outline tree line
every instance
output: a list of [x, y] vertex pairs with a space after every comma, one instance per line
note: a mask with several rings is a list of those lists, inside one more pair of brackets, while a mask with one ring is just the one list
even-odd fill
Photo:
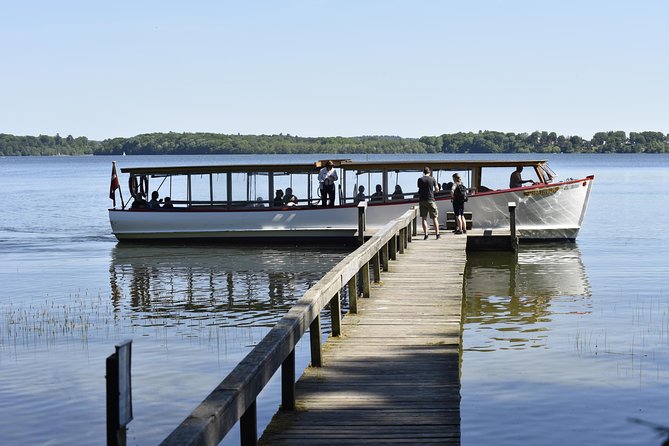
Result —
[[651, 131], [637, 132], [612, 131], [595, 133], [590, 141], [579, 136], [558, 135], [554, 132], [538, 131], [530, 133], [517, 133], [490, 131], [464, 132], [416, 138], [404, 138], [396, 136], [324, 137], [303, 137], [280, 134], [276, 135], [234, 135], [210, 133], [150, 133], [127, 138], [113, 138], [95, 142], [85, 137], [59, 136], [16, 136], [8, 134], [0, 134], [0, 156], [108, 155], [193, 154], [288, 154], [328, 153], [341, 154], [364, 153], [669, 153], [669, 134]]

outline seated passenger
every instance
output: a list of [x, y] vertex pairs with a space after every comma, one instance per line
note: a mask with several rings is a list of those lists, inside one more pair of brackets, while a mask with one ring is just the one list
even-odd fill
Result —
[[276, 207], [283, 207], [284, 205], [283, 199], [284, 195], [284, 194], [283, 190], [279, 189], [278, 189], [275, 196], [273, 200], [273, 206]]
[[131, 209], [143, 209], [147, 207], [147, 203], [142, 192], [138, 192], [135, 196], [133, 201], [131, 205]]
[[354, 199], [354, 204], [356, 205], [362, 202], [366, 201], [365, 191], [365, 187], [361, 184], [358, 188], [358, 192]]
[[395, 188], [395, 189], [391, 197], [392, 200], [400, 200], [404, 199], [404, 195], [402, 189], [400, 185], [396, 185]]
[[164, 203], [162, 207], [165, 208], [173, 208], [173, 203], [172, 205], [171, 198], [168, 196], [164, 198]]
[[151, 199], [148, 204], [148, 208], [153, 209], [159, 209], [161, 206], [162, 200], [158, 199], [159, 195], [158, 191], [154, 191], [153, 190]]
[[258, 196], [254, 205], [254, 207], [265, 207], [265, 206], [263, 202], [264, 200], [262, 196]]
[[292, 188], [288, 187], [283, 198], [283, 204], [287, 206], [293, 206], [297, 205], [298, 201], [297, 197], [293, 194]]
[[371, 195], [370, 202], [378, 202], [383, 201], [383, 196], [384, 198], [382, 186], [378, 183], [375, 188], [376, 188], [376, 192]]

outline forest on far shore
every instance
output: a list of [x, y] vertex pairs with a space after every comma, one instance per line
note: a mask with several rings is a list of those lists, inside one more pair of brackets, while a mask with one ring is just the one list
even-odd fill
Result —
[[463, 132], [416, 138], [406, 138], [395, 136], [323, 137], [303, 137], [286, 134], [272, 135], [234, 135], [211, 133], [150, 133], [127, 138], [113, 138], [95, 142], [85, 137], [63, 137], [59, 135], [19, 136], [0, 133], [0, 156], [104, 155], [193, 154], [228, 154], [369, 153], [665, 153], [669, 152], [669, 134], [651, 131], [637, 132], [611, 131], [595, 133], [590, 141], [579, 136], [558, 136], [555, 132], [537, 131], [530, 133], [508, 133], [493, 131]]

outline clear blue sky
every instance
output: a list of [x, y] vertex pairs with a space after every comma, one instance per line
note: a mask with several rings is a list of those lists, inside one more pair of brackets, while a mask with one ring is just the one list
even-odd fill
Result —
[[394, 135], [413, 137], [463, 131], [494, 130], [520, 133], [542, 130], [590, 138], [595, 131], [669, 131], [669, 1], [509, 0], [501, 1], [342, 0], [320, 1], [92, 1], [0, 0], [0, 132], [18, 135], [59, 134], [101, 139], [164, 131], [321, 136]]

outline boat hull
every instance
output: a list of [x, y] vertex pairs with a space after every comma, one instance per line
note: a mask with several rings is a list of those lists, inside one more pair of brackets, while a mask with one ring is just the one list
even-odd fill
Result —
[[286, 210], [255, 209], [230, 211], [218, 209], [130, 210], [126, 211], [110, 209], [109, 214], [112, 230], [119, 240], [168, 239], [293, 239], [352, 238], [357, 231], [357, 207], [344, 207], [342, 208], [297, 208]]
[[[299, 207], [278, 209], [256, 208], [237, 210], [202, 208], [183, 208], [152, 210], [108, 210], [113, 232], [119, 240], [164, 239], [300, 239], [353, 238], [358, 232], [358, 208], [352, 205], [332, 208], [312, 207]], [[465, 205], [466, 212], [472, 212], [472, 227], [479, 229], [508, 230], [510, 226], [509, 203], [516, 203], [516, 222], [517, 234], [521, 240], [575, 240], [583, 221], [594, 176], [583, 179], [505, 190], [482, 193], [471, 196]], [[418, 204], [416, 200], [405, 200], [378, 204], [369, 203], [366, 212], [366, 229], [374, 231]], [[445, 225], [447, 212], [452, 212], [452, 203], [448, 196], [436, 199], [440, 214], [440, 223]]]

